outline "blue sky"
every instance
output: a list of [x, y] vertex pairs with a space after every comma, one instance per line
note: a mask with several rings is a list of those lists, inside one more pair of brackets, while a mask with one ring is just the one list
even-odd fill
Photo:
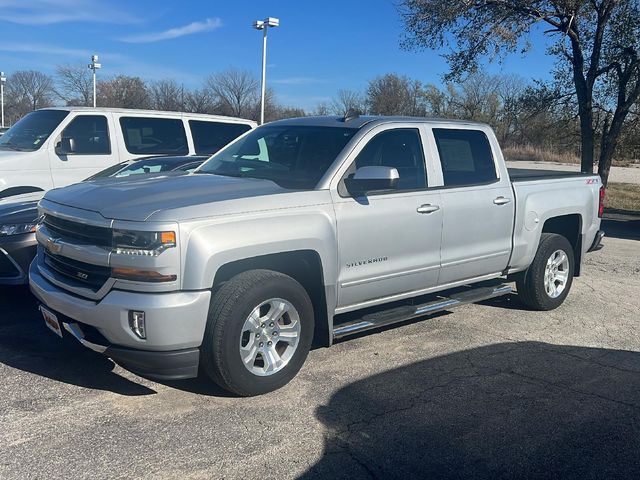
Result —
[[[259, 75], [261, 56], [261, 33], [251, 28], [252, 21], [270, 16], [281, 18], [281, 27], [269, 31], [268, 84], [275, 90], [280, 103], [311, 109], [320, 102], [329, 101], [339, 88], [361, 90], [372, 77], [388, 72], [394, 72], [439, 85], [447, 67], [439, 51], [406, 52], [398, 46], [404, 32], [393, 0], [325, 0], [318, 2], [299, 0], [239, 0], [235, 1], [197, 0], [170, 1], [156, 0], [0, 0], [0, 68], [8, 74], [18, 69], [38, 69], [52, 74], [57, 64], [87, 64], [93, 52], [100, 54], [103, 67], [99, 76], [137, 75], [149, 80], [172, 78], [184, 83], [185, 87], [195, 87], [210, 73], [232, 67], [248, 69]], [[539, 33], [533, 37], [533, 48], [526, 58], [514, 54], [501, 64], [487, 65], [488, 71], [514, 73], [527, 79], [547, 77], [553, 61], [545, 55], [544, 37]]]

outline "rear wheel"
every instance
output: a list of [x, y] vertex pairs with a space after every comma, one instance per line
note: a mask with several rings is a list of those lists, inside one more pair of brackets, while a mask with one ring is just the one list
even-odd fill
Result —
[[520, 299], [527, 306], [535, 310], [552, 310], [561, 305], [568, 294], [572, 284], [574, 269], [574, 256], [572, 247], [568, 240], [561, 235], [549, 233], [543, 233], [534, 259], [528, 269], [520, 274], [516, 280], [517, 291]]
[[304, 288], [294, 279], [278, 272], [266, 270], [253, 270], [237, 275], [230, 280], [213, 296], [201, 352], [201, 364], [205, 372], [223, 388], [242, 396], [258, 395], [278, 389], [290, 381], [297, 373], [306, 359], [311, 345], [314, 328], [314, 320], [312, 304]]

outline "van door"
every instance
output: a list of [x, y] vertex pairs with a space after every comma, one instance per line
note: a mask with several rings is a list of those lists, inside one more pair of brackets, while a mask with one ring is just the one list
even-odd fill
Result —
[[118, 162], [118, 151], [112, 139], [113, 126], [111, 114], [79, 114], [72, 119], [64, 129], [50, 150], [50, 163], [54, 187], [60, 187], [79, 182], [111, 165]]
[[440, 192], [428, 190], [427, 174], [423, 144], [422, 130], [414, 124], [409, 124], [404, 128], [400, 125], [376, 129], [363, 139], [364, 146], [355, 155], [345, 177], [364, 166], [386, 166], [396, 168], [399, 174], [398, 189], [371, 193], [361, 197], [354, 197], [345, 190], [343, 178], [337, 192], [332, 192], [337, 225], [338, 249], [338, 310], [348, 311], [373, 302], [378, 303], [381, 298], [428, 288], [436, 285], [440, 266], [440, 245], [442, 214], [439, 204]]
[[443, 213], [441, 260], [442, 264], [439, 281], [440, 285], [501, 272], [506, 268], [511, 252], [514, 209], [513, 193], [508, 175], [500, 175], [488, 137], [480, 128], [432, 128], [442, 171], [443, 185], [440, 189]]

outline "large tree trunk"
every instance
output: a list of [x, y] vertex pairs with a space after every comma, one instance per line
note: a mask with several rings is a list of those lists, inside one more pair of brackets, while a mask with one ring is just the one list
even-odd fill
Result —
[[606, 187], [607, 184], [614, 153], [617, 145], [627, 112], [618, 110], [614, 115], [611, 124], [609, 128], [604, 130], [601, 144], [601, 148], [598, 166], [598, 173], [602, 180], [602, 184]]

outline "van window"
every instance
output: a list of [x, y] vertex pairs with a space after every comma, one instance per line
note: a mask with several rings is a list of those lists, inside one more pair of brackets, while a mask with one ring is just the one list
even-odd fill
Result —
[[74, 140], [75, 144], [75, 150], [71, 155], [93, 155], [110, 154], [111, 152], [107, 120], [105, 116], [97, 115], [80, 115], [73, 119], [66, 128], [62, 131], [62, 138], [70, 138]]
[[0, 150], [27, 151], [35, 151], [40, 148], [55, 129], [59, 126], [62, 121], [69, 113], [69, 111], [61, 110], [40, 110], [29, 113], [20, 120], [8, 130], [5, 134], [0, 137]]
[[453, 187], [489, 183], [498, 179], [489, 141], [484, 132], [476, 130], [460, 129], [433, 129], [440, 158], [444, 180], [444, 185]]
[[126, 147], [128, 152], [134, 154], [185, 154], [189, 153], [186, 135], [182, 120], [178, 119], [153, 118], [139, 117], [121, 117], [120, 122]]
[[216, 152], [236, 138], [250, 129], [250, 125], [242, 124], [215, 122], [194, 120], [189, 120], [189, 123], [193, 137], [196, 154], [212, 154]]

